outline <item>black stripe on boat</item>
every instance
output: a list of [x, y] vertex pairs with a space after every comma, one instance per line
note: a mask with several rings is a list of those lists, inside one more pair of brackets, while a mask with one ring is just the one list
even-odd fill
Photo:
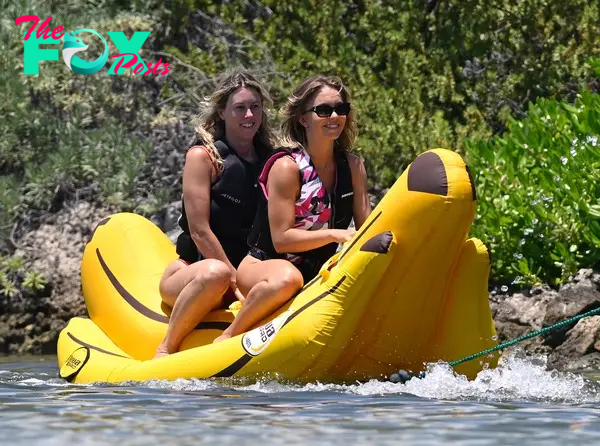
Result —
[[230, 377], [238, 371], [249, 362], [252, 358], [252, 356], [248, 354], [243, 354], [245, 355], [238, 359], [233, 363], [221, 371], [216, 374], [212, 376], [213, 378], [220, 377]]
[[477, 200], [477, 196], [475, 183], [470, 169], [468, 165], [465, 165], [466, 169], [469, 179], [471, 185], [472, 193], [472, 197], [473, 201], [476, 201]]
[[343, 276], [339, 281], [328, 290], [322, 293], [310, 301], [297, 310], [291, 315], [290, 315], [286, 321], [282, 326], [282, 329], [286, 325], [293, 319], [301, 313], [308, 308], [328, 295], [336, 291], [339, 287], [345, 280], [347, 276]]
[[[324, 292], [294, 312], [281, 327], [283, 329], [287, 323], [311, 306], [328, 295], [336, 291], [345, 280], [347, 276], [343, 276], [339, 281], [328, 290]], [[246, 353], [244, 355], [221, 371], [210, 377], [229, 377], [235, 374], [254, 357]]]
[[369, 224], [360, 229], [358, 234], [355, 234], [353, 240], [350, 245], [346, 248], [345, 248], [343, 253], [340, 256], [337, 261], [339, 263], [351, 249], [358, 241], [362, 236], [375, 222], [382, 214], [382, 211], [379, 211], [370, 222]]
[[107, 224], [110, 219], [110, 217], [106, 217], [106, 218], [101, 219], [94, 228], [89, 238], [87, 243], [89, 243], [93, 238], [98, 227]]
[[[155, 312], [145, 306], [135, 298], [132, 294], [127, 291], [112, 272], [104, 260], [98, 248], [96, 248], [97, 257], [104, 272], [113, 286], [125, 301], [138, 312], [144, 316], [155, 321], [163, 323], [168, 323], [170, 318], [165, 315]], [[230, 323], [228, 322], [214, 321], [204, 321], [206, 322], [201, 322], [194, 328], [199, 329], [213, 329], [224, 330], [229, 327]]]
[[128, 359], [132, 359], [130, 357], [111, 352], [107, 350], [97, 347], [83, 341], [82, 341], [69, 332], [67, 332], [67, 335], [76, 343], [84, 347], [86, 347], [92, 350], [98, 351], [98, 352], [110, 355]]

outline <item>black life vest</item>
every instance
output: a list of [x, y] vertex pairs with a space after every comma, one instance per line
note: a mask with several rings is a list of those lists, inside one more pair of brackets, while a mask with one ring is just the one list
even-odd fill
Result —
[[[353, 217], [353, 193], [351, 172], [346, 153], [336, 149], [335, 154], [337, 173], [337, 179], [332, 196], [332, 213], [328, 228], [333, 229], [347, 229]], [[262, 191], [259, 191], [259, 197], [258, 208], [252, 229], [248, 238], [248, 245], [261, 251], [265, 254], [265, 258], [285, 258], [284, 254], [277, 253], [273, 245], [269, 224], [267, 199]], [[321, 266], [337, 251], [338, 243], [331, 243], [313, 250], [294, 254], [301, 257], [301, 263], [296, 265], [302, 273], [305, 281], [309, 280], [317, 274]], [[281, 151], [289, 153], [288, 150], [281, 149], [271, 154], [273, 155]], [[301, 188], [303, 183], [302, 173], [300, 176], [300, 182]]]
[[[248, 251], [247, 239], [256, 213], [258, 184], [257, 179], [260, 164], [271, 152], [269, 148], [264, 147], [255, 141], [255, 147], [260, 161], [254, 164], [242, 159], [237, 153], [225, 140], [218, 140], [214, 143], [223, 161], [223, 167], [211, 188], [211, 196], [209, 226], [221, 244], [228, 258], [234, 267], [237, 267]], [[191, 237], [184, 202], [182, 196], [182, 213], [179, 219], [179, 224], [183, 232], [177, 240], [177, 252], [183, 260], [192, 263], [203, 258]], [[202, 145], [202, 141], [197, 141], [195, 145]]]

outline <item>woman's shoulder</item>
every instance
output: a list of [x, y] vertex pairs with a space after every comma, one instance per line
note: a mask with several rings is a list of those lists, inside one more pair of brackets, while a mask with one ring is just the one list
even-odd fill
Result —
[[273, 166], [286, 166], [283, 168], [288, 169], [293, 168], [297, 169], [298, 168], [293, 155], [293, 151], [288, 148], [284, 147], [280, 147], [275, 149], [269, 158]]
[[356, 154], [351, 153], [347, 153], [347, 159], [348, 165], [353, 176], [357, 176], [364, 177], [366, 180], [367, 175], [366, 170], [364, 163], [364, 159]]
[[186, 154], [186, 164], [189, 168], [193, 168], [194, 166], [211, 165], [217, 172], [219, 169], [218, 161], [215, 157], [212, 151], [205, 145], [192, 145], [188, 150]]
[[300, 184], [300, 168], [292, 157], [283, 155], [274, 160], [268, 172], [268, 178], [270, 183], [275, 185], [280, 190], [297, 190]]
[[359, 168], [360, 166], [364, 165], [364, 159], [361, 157], [353, 153], [347, 153], [347, 160], [350, 166], [353, 167]]

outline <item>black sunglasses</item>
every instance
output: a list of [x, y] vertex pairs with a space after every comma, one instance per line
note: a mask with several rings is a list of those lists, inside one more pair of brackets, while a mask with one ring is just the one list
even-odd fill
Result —
[[305, 112], [314, 112], [320, 117], [330, 117], [334, 112], [340, 116], [345, 116], [349, 114], [351, 110], [351, 103], [339, 103], [334, 106], [326, 104], [316, 105]]

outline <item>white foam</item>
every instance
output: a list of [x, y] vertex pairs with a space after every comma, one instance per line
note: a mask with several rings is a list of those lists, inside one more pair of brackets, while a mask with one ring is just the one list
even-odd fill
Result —
[[377, 395], [407, 393], [426, 398], [457, 400], [502, 401], [515, 401], [522, 400], [544, 402], [588, 403], [600, 401], [600, 386], [593, 381], [587, 380], [582, 375], [546, 370], [546, 357], [522, 357], [518, 354], [512, 354], [496, 369], [485, 370], [479, 373], [475, 380], [470, 381], [464, 376], [455, 374], [450, 366], [445, 363], [429, 364], [425, 378], [411, 380], [404, 384], [378, 381], [374, 380], [354, 385], [344, 385], [313, 383], [302, 386], [290, 386], [275, 382], [260, 382], [241, 388], [246, 390], [269, 393], [288, 391], [305, 391], [316, 392], [329, 391], [349, 393], [360, 395]]
[[[191, 379], [177, 379], [172, 381], [160, 380], [152, 380], [136, 384], [141, 386], [156, 389], [160, 389], [180, 391], [203, 391], [221, 387], [218, 384], [211, 380]], [[121, 385], [127, 385], [125, 382]]]
[[520, 358], [514, 354], [507, 358], [503, 365], [495, 369], [485, 370], [479, 373], [475, 380], [469, 381], [463, 376], [457, 376], [447, 364], [438, 364], [430, 365], [424, 380], [411, 380], [404, 385], [407, 392], [421, 397], [441, 399], [464, 399], [490, 401], [509, 401], [522, 400], [544, 402], [559, 402], [580, 403], [600, 401], [600, 392], [598, 386], [580, 375], [546, 370], [546, 357], [528, 358]]

